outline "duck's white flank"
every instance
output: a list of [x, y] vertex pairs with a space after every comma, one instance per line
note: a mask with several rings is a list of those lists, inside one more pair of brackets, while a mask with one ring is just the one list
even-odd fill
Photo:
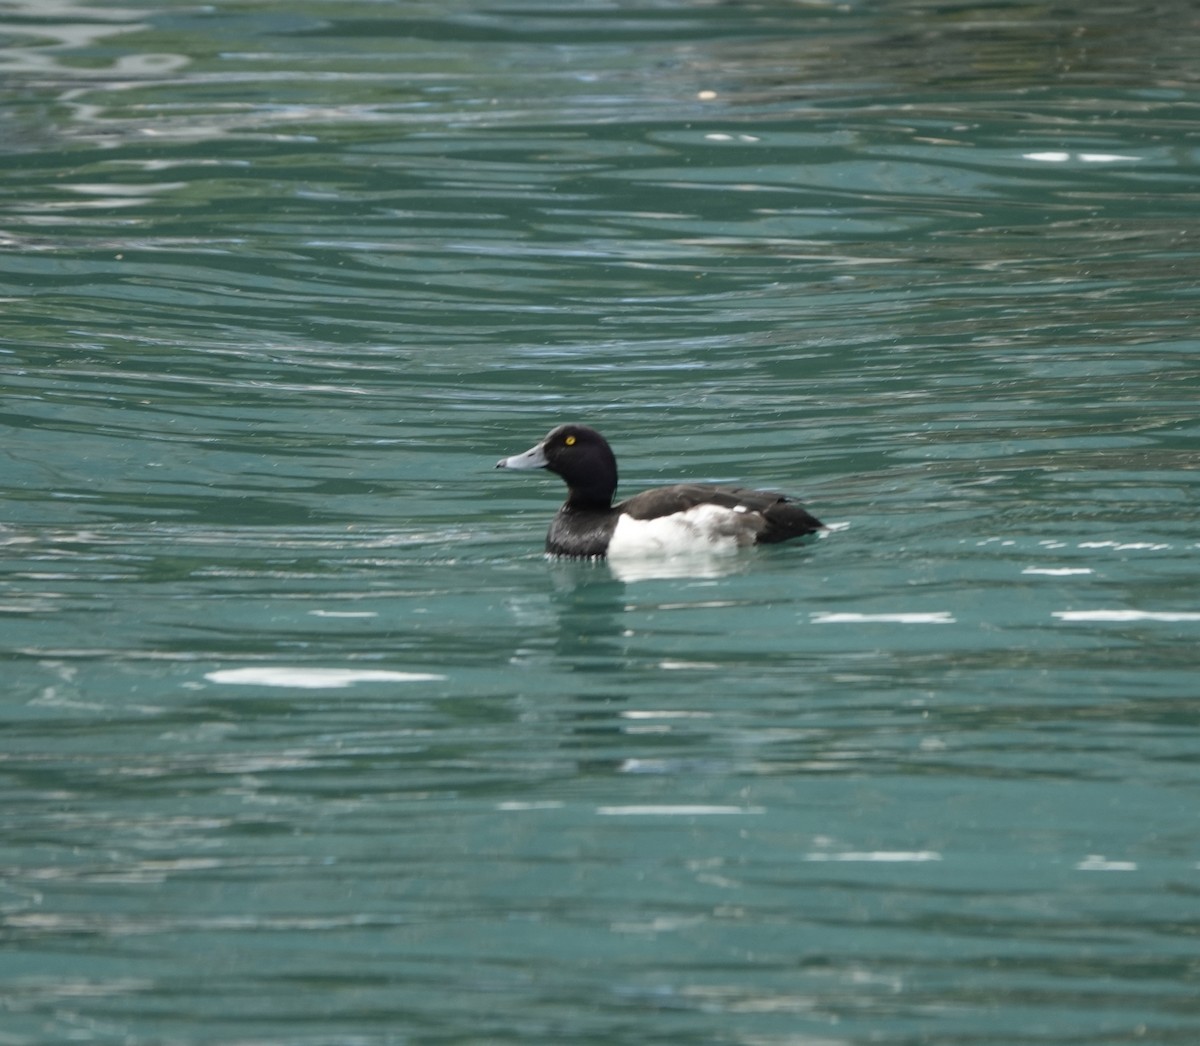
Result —
[[753, 544], [763, 522], [760, 515], [741, 506], [729, 508], [711, 504], [700, 504], [683, 512], [648, 520], [639, 520], [623, 514], [619, 517], [607, 550], [608, 557], [666, 556], [702, 552], [722, 552]]

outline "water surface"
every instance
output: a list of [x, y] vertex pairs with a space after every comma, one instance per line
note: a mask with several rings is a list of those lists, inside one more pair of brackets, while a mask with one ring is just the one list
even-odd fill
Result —
[[[1197, 19], [1190, 5], [818, 4], [150, 3], [10, 3], [0, 25], [3, 342], [0, 648], [3, 664], [2, 1044], [789, 1043], [1192, 1043], [1200, 1029], [1196, 511]], [[710, 562], [641, 566], [546, 562], [540, 544], [562, 490], [555, 477], [492, 470], [563, 419], [595, 423], [618, 449], [624, 492], [685, 478], [788, 489], [832, 527], [821, 538]]]

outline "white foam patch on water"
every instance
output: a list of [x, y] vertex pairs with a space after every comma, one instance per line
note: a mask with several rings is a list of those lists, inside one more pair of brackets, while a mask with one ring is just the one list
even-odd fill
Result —
[[377, 612], [371, 611], [340, 611], [322, 610], [321, 609], [309, 611], [309, 615], [326, 618], [374, 618], [378, 616]]
[[604, 806], [597, 808], [597, 813], [602, 816], [712, 816], [761, 814], [765, 812], [764, 808], [721, 805], [687, 804], [689, 805], [644, 805]]
[[212, 683], [235, 685], [254, 685], [276, 687], [314, 689], [336, 689], [348, 687], [361, 682], [410, 682], [443, 680], [444, 676], [431, 673], [370, 669], [319, 668], [295, 666], [253, 666], [233, 669], [224, 669], [206, 673], [205, 678]]
[[923, 851], [882, 851], [836, 852], [831, 853], [819, 852], [806, 854], [803, 860], [815, 862], [884, 863], [916, 863], [942, 861], [942, 856], [939, 852], [922, 850]]
[[1078, 547], [1082, 549], [1110, 549], [1116, 551], [1158, 551], [1169, 550], [1173, 547], [1169, 543], [1157, 542], [1121, 542], [1109, 540], [1079, 542]]
[[951, 624], [956, 622], [950, 611], [928, 612], [862, 613], [846, 612], [815, 612], [810, 616], [814, 624], [848, 624], [871, 623], [920, 624]]
[[1136, 871], [1138, 867], [1137, 862], [1122, 860], [1112, 860], [1100, 855], [1090, 855], [1075, 865], [1076, 870], [1087, 871]]
[[1073, 160], [1084, 163], [1098, 163], [1139, 162], [1143, 157], [1126, 154], [1091, 152], [1043, 151], [1022, 154], [1024, 159], [1032, 160], [1037, 162], [1064, 163]]
[[713, 713], [687, 710], [626, 710], [618, 713], [619, 717], [630, 719], [658, 719], [669, 718], [706, 719], [711, 718]]
[[1083, 622], [1134, 622], [1141, 621], [1164, 622], [1185, 622], [1200, 621], [1200, 612], [1192, 611], [1147, 611], [1128, 609], [1098, 609], [1094, 610], [1058, 611], [1052, 612], [1052, 616], [1064, 621]]

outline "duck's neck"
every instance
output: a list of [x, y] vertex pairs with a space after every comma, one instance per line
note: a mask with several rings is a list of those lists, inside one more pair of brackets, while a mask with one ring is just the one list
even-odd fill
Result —
[[564, 506], [570, 509], [581, 511], [605, 511], [611, 508], [615, 488], [605, 483], [586, 487], [572, 486], [568, 488], [568, 495]]

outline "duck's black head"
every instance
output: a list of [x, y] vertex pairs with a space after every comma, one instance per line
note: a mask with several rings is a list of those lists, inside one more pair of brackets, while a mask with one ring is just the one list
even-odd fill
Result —
[[502, 459], [497, 464], [497, 468], [520, 469], [545, 468], [561, 476], [568, 486], [567, 504], [577, 508], [610, 507], [618, 479], [615, 455], [602, 435], [591, 427], [575, 424], [566, 424], [555, 428], [538, 444], [525, 453]]

